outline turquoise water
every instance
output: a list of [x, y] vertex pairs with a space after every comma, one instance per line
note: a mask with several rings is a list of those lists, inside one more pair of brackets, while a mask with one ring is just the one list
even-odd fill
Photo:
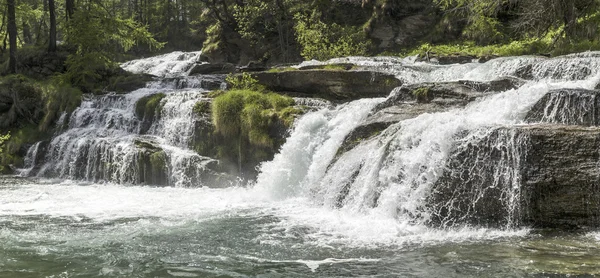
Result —
[[600, 236], [594, 233], [576, 234], [556, 234], [549, 231], [516, 230], [508, 231], [464, 228], [444, 231], [397, 225], [390, 219], [380, 219], [319, 207], [302, 198], [273, 201], [261, 199], [252, 189], [237, 188], [225, 189], [185, 189], [141, 187], [3, 178], [0, 188], [0, 277], [568, 277], [590, 277], [600, 274]]

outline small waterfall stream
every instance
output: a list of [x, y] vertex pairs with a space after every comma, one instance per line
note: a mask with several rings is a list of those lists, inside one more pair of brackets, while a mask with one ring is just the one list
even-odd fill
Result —
[[[28, 154], [26, 160], [27, 169], [22, 172], [22, 175], [81, 180], [96, 182], [105, 181], [123, 184], [159, 184], [184, 187], [202, 185], [207, 176], [213, 174], [208, 165], [217, 161], [210, 158], [200, 156], [189, 148], [197, 122], [203, 119], [192, 110], [197, 101], [204, 100], [207, 89], [203, 88], [203, 81], [223, 83], [223, 76], [187, 76], [186, 72], [196, 62], [199, 52], [189, 53], [176, 53], [128, 62], [122, 67], [133, 72], [159, 75], [159, 80], [150, 82], [146, 87], [124, 95], [112, 94], [101, 96], [88, 96], [79, 107], [70, 115], [67, 128], [62, 130], [44, 147], [45, 155], [43, 162], [35, 161], [41, 143], [36, 144]], [[143, 98], [157, 95], [165, 94], [158, 105], [159, 111], [153, 111], [160, 116], [151, 119], [140, 118], [136, 113], [136, 104]]]

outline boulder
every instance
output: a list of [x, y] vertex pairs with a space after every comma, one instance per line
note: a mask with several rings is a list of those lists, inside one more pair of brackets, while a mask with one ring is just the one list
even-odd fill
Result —
[[561, 89], [548, 92], [534, 105], [526, 117], [526, 121], [530, 123], [551, 123], [571, 125], [594, 126], [600, 125], [600, 90], [570, 89]]
[[266, 72], [253, 73], [253, 76], [260, 84], [265, 85], [268, 89], [279, 92], [292, 92], [292, 94], [321, 98], [329, 100], [336, 100], [345, 101], [363, 98], [385, 97], [395, 88], [403, 83], [392, 75], [378, 72], [366, 71], [315, 70], [302, 70], [300, 71]]
[[346, 70], [350, 70], [355, 67], [355, 65], [351, 63], [334, 63], [330, 64], [312, 65], [302, 66], [297, 69], [302, 70], [324, 70], [329, 69]]
[[146, 138], [138, 138], [133, 142], [138, 150], [138, 158], [139, 160], [137, 172], [139, 176], [137, 181], [142, 184], [155, 185], [162, 185], [164, 186], [169, 185], [168, 175], [169, 177], [169, 171], [167, 166], [168, 158], [164, 150], [160, 147], [158, 143]]
[[437, 113], [447, 111], [451, 109], [462, 107], [479, 97], [487, 96], [496, 92], [504, 91], [520, 87], [525, 82], [517, 78], [506, 77], [488, 82], [465, 81], [430, 83], [423, 83], [404, 86], [396, 88], [385, 101], [375, 107], [368, 118], [350, 134], [346, 138], [343, 145], [340, 149], [342, 153], [357, 145], [360, 141], [366, 139], [383, 130], [395, 123], [416, 117], [422, 114], [429, 113]]
[[155, 76], [148, 74], [138, 74], [128, 73], [124, 71], [118, 75], [111, 77], [109, 81], [109, 86], [105, 90], [105, 91], [121, 93], [128, 93], [141, 88], [145, 87], [147, 82], [154, 80]]
[[424, 55], [420, 55], [417, 59], [417, 61], [424, 62], [428, 62], [441, 65], [473, 63], [474, 61], [478, 61], [477, 57], [471, 55], [455, 54], [446, 55], [442, 54], [428, 53]]
[[268, 68], [265, 63], [262, 62], [252, 61], [245, 66], [240, 67], [239, 70], [241, 72], [251, 72], [266, 71]]
[[394, 90], [388, 99], [376, 107], [376, 111], [385, 108], [401, 104], [407, 102], [411, 102], [415, 101], [419, 103], [437, 103], [447, 105], [463, 105], [477, 98], [499, 92], [520, 87], [525, 82], [517, 78], [509, 77], [506, 77], [488, 82], [466, 81], [445, 82], [425, 83], [414, 84], [401, 87]]
[[227, 74], [232, 73], [236, 71], [236, 65], [229, 63], [204, 63], [200, 64], [195, 64], [188, 73], [190, 75], [215, 74]]
[[521, 227], [550, 228], [564, 230], [596, 228], [600, 227], [600, 171], [598, 167], [600, 163], [600, 128], [594, 127], [537, 125], [497, 128], [477, 140], [470, 140], [460, 145], [449, 159], [445, 172], [432, 189], [432, 193], [428, 200], [432, 212], [432, 224], [446, 227], [458, 224], [470, 224], [493, 227]]

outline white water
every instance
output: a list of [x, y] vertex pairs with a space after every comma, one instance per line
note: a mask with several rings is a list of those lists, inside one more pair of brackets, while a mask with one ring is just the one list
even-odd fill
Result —
[[141, 73], [154, 75], [160, 77], [176, 77], [184, 75], [189, 71], [194, 64], [197, 63], [201, 52], [181, 52], [178, 51], [158, 56], [130, 61], [121, 65], [122, 68], [133, 73]]
[[[323, 247], [339, 244], [361, 247], [367, 246], [427, 244], [526, 235], [527, 229], [512, 229], [510, 225], [500, 230], [454, 226], [450, 229], [435, 229], [426, 225], [434, 213], [425, 205], [435, 183], [444, 172], [446, 163], [454, 151], [468, 144], [483, 140], [494, 127], [522, 125], [529, 110], [548, 90], [565, 88], [592, 88], [598, 80], [596, 69], [583, 80], [571, 81], [570, 63], [587, 63], [576, 57], [557, 58], [549, 60], [537, 57], [496, 59], [484, 64], [435, 66], [403, 60], [393, 63], [368, 58], [349, 58], [353, 62], [393, 72], [406, 81], [490, 80], [502, 75], [512, 75], [519, 67], [541, 63], [555, 63], [554, 74], [532, 72], [542, 79], [529, 82], [520, 88], [492, 95], [469, 104], [466, 108], [431, 114], [427, 114], [392, 125], [380, 135], [335, 158], [344, 138], [369, 115], [371, 109], [384, 99], [366, 99], [309, 113], [298, 120], [288, 140], [274, 160], [263, 164], [256, 183], [245, 188], [209, 189], [155, 188], [92, 184], [84, 187], [70, 181], [60, 185], [34, 185], [21, 186], [0, 195], [0, 215], [45, 215], [103, 221], [127, 218], [160, 218], [165, 226], [177, 225], [178, 221], [204, 221], [225, 215], [273, 216], [279, 220], [263, 225], [265, 233], [258, 239], [265, 244], [280, 244], [283, 238], [292, 237], [296, 228], [305, 230], [311, 244]], [[87, 100], [72, 117], [69, 130], [55, 138], [50, 147], [53, 160], [42, 172], [54, 169], [60, 178], [74, 178], [97, 181], [94, 173], [87, 171], [82, 178], [76, 175], [81, 147], [89, 145], [91, 136], [102, 158], [88, 158], [87, 166], [99, 161], [118, 161], [121, 168], [108, 170], [114, 177], [108, 179], [120, 183], [134, 183], [130, 165], [135, 163], [133, 139], [140, 127], [132, 115], [134, 100], [158, 89], [147, 88], [117, 99]], [[186, 168], [201, 167], [202, 162], [178, 158], [196, 157], [193, 152], [185, 148], [190, 136], [193, 103], [203, 98], [202, 92], [186, 91], [169, 92], [164, 102], [164, 117], [151, 127], [151, 136], [171, 155], [170, 170], [171, 185], [186, 186], [197, 180], [177, 171]], [[181, 74], [190, 57], [176, 61], [167, 60], [155, 69], [141, 60], [124, 66], [159, 75]], [[519, 192], [510, 187], [505, 202], [511, 212]], [[496, 179], [515, 174], [507, 171], [495, 173]], [[284, 230], [284, 235], [269, 232]], [[500, 161], [510, 167], [510, 161]]]

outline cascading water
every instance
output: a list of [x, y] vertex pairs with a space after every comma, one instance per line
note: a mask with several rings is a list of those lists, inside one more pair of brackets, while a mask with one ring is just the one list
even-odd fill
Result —
[[[272, 161], [262, 163], [257, 181], [246, 186], [214, 189], [202, 186], [212, 186], [204, 173], [217, 161], [199, 156], [189, 147], [197, 121], [206, 121], [192, 111], [195, 103], [206, 99], [202, 88], [223, 76], [189, 77], [185, 74], [197, 54], [176, 53], [125, 64], [127, 70], [162, 76], [143, 89], [124, 95], [110, 95], [86, 99], [50, 142], [36, 144], [29, 152], [25, 174], [91, 181], [84, 186], [74, 180], [56, 184], [43, 180], [31, 185], [27, 180], [0, 185], [0, 271], [45, 268], [32, 262], [56, 260], [68, 276], [173, 276], [177, 277], [208, 276], [396, 276], [436, 277], [529, 276], [600, 274], [594, 267], [600, 257], [597, 233], [571, 237], [548, 238], [530, 234], [530, 229], [521, 222], [524, 209], [522, 186], [532, 138], [522, 127], [554, 124], [596, 126], [596, 96], [592, 90], [600, 78], [597, 53], [588, 53], [554, 58], [534, 57], [511, 57], [461, 65], [434, 65], [409, 59], [352, 57], [332, 60], [325, 63], [351, 62], [365, 69], [395, 73], [407, 86], [421, 82], [490, 81], [506, 75], [526, 79], [517, 89], [486, 93], [468, 104], [402, 118], [378, 132], [369, 131], [356, 143], [352, 133], [371, 123], [384, 99], [363, 99], [339, 105], [312, 99], [296, 99], [297, 104], [317, 107], [296, 121], [285, 144]], [[164, 92], [159, 117], [146, 126], [135, 112], [138, 99]], [[164, 177], [171, 188], [120, 186], [139, 183], [155, 164], [143, 164], [154, 159], [165, 161]], [[56, 267], [43, 269], [46, 276], [60, 277]], [[401, 107], [421, 105], [408, 97]], [[565, 256], [564, 250], [575, 251], [579, 255]], [[31, 262], [31, 266], [18, 265], [15, 261]], [[120, 184], [94, 184], [101, 180]], [[547, 260], [556, 253], [560, 260]]]
[[[44, 147], [46, 152], [43, 163], [35, 162], [38, 153], [39, 143], [33, 146], [26, 158], [27, 170], [20, 171], [22, 175], [94, 181], [106, 181], [124, 184], [157, 184], [177, 186], [197, 186], [202, 185], [207, 176], [215, 175], [208, 166], [216, 161], [210, 158], [203, 157], [189, 149], [197, 121], [203, 120], [193, 110], [195, 104], [205, 99], [206, 90], [202, 88], [203, 80], [223, 82], [222, 76], [193, 77], [185, 77], [186, 72], [195, 62], [199, 53], [172, 53], [167, 55], [128, 62], [122, 67], [137, 73], [149, 73], [161, 75], [159, 80], [150, 82], [147, 87], [124, 95], [112, 94], [88, 97], [71, 115], [68, 122], [68, 128], [62, 130]], [[155, 96], [158, 94], [165, 94], [157, 106], [158, 111], [152, 111], [160, 116], [149, 119], [143, 118], [136, 114], [137, 104], [142, 98]], [[165, 82], [165, 78], [175, 76], [184, 77], [187, 82]]]

